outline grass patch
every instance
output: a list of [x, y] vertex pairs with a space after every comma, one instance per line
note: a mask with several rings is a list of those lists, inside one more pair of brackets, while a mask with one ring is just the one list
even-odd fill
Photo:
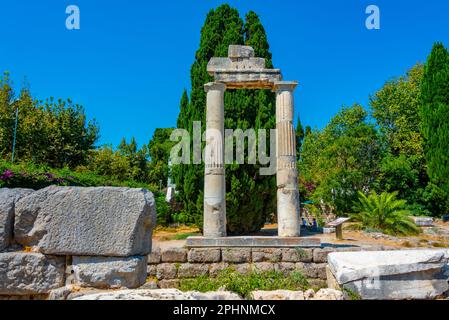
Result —
[[198, 236], [201, 234], [199, 233], [183, 233], [179, 234], [176, 234], [172, 236], [168, 237], [168, 240], [184, 240], [188, 238], [189, 237], [194, 236]]
[[252, 299], [250, 292], [257, 290], [276, 290], [280, 289], [287, 290], [307, 290], [310, 286], [307, 280], [302, 273], [296, 271], [286, 275], [280, 272], [275, 271], [259, 272], [253, 272], [246, 274], [242, 274], [230, 268], [226, 268], [218, 273], [217, 277], [213, 278], [206, 276], [202, 276], [192, 279], [185, 279], [181, 280], [180, 287], [180, 291], [198, 291], [202, 292], [215, 291], [222, 288], [229, 291], [236, 293], [247, 299]]

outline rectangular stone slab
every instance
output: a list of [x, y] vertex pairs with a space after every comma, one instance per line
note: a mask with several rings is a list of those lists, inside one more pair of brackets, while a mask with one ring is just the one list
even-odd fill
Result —
[[320, 247], [321, 243], [320, 239], [316, 238], [292, 237], [280, 237], [258, 236], [243, 236], [239, 237], [224, 237], [216, 238], [194, 237], [187, 238], [186, 243], [186, 247], [267, 247], [265, 248], [274, 247], [293, 247], [291, 248], [300, 247]]
[[124, 287], [129, 288], [138, 288], [144, 284], [147, 276], [147, 256], [138, 256], [122, 258], [114, 257], [86, 257], [74, 256], [72, 261], [73, 275], [75, 280], [75, 284], [84, 287], [92, 287], [102, 289], [115, 289]]
[[65, 257], [45, 256], [39, 253], [12, 252], [10, 253], [0, 253], [0, 295], [28, 295], [45, 294], [54, 289], [64, 286]]
[[93, 188], [67, 187], [57, 187], [53, 186], [37, 191], [22, 199], [16, 204], [14, 229], [16, 242], [25, 246], [34, 247], [42, 253], [56, 255], [104, 256], [123, 257], [149, 254], [151, 250], [151, 240], [156, 218], [154, 197], [152, 193], [144, 189], [140, 189], [105, 187]]

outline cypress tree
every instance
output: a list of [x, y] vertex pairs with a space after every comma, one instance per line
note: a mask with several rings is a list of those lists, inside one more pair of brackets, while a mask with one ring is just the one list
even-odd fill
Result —
[[[181, 100], [181, 110], [178, 119], [178, 127], [186, 129], [192, 134], [193, 130], [193, 121], [201, 121], [203, 131], [205, 126], [206, 95], [204, 91], [204, 84], [213, 81], [213, 77], [209, 76], [206, 69], [208, 61], [213, 57], [226, 57], [231, 44], [249, 45], [254, 48], [256, 56], [265, 58], [267, 67], [272, 68], [271, 55], [265, 31], [258, 17], [254, 12], [250, 12], [246, 15], [244, 24], [240, 17], [238, 11], [225, 4], [209, 12], [201, 32], [200, 47], [196, 53], [194, 62], [191, 68], [191, 87], [190, 103], [185, 102], [189, 100], [185, 91]], [[259, 176], [259, 166], [246, 164], [242, 165], [235, 164], [226, 166], [227, 214], [228, 233], [239, 234], [259, 230], [263, 225], [268, 215], [274, 211], [276, 195], [275, 176]], [[246, 130], [250, 128], [261, 129], [275, 128], [275, 97], [272, 92], [261, 90], [227, 90], [225, 94], [225, 128]], [[202, 228], [204, 165], [180, 165], [173, 169], [174, 178], [184, 205], [184, 213]]]
[[424, 138], [425, 154], [427, 165], [427, 170], [431, 183], [442, 189], [449, 196], [449, 90], [449, 54], [446, 48], [440, 43], [436, 43], [433, 48], [425, 67], [421, 92], [422, 110], [421, 108], [422, 133]]

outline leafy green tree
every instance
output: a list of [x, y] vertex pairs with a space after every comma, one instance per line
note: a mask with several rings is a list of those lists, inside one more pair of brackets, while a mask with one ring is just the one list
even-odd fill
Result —
[[0, 148], [1, 156], [5, 159], [11, 157], [16, 108], [19, 111], [15, 160], [20, 161], [31, 161], [38, 164], [45, 164], [55, 168], [69, 167], [74, 168], [81, 165], [86, 165], [90, 153], [93, 149], [98, 138], [99, 130], [95, 120], [87, 121], [83, 107], [74, 103], [69, 99], [64, 101], [60, 99], [56, 101], [52, 98], [42, 101], [32, 98], [27, 83], [16, 98], [8, 75], [6, 72], [0, 82]]
[[351, 212], [352, 208], [351, 204], [357, 197], [357, 191], [363, 191], [370, 190], [373, 186], [380, 159], [382, 155], [382, 148], [375, 126], [367, 122], [367, 113], [361, 106], [357, 104], [349, 108], [343, 108], [322, 131], [314, 130], [305, 137], [299, 166], [301, 177], [307, 184], [315, 186], [311, 198], [317, 203], [323, 202], [332, 206], [339, 214]]
[[[427, 171], [432, 185], [438, 189], [438, 193], [444, 192], [446, 196], [441, 197], [446, 199], [446, 203], [445, 207], [448, 207], [449, 197], [449, 151], [448, 153], [449, 140], [449, 54], [446, 48], [440, 43], [436, 43], [434, 46], [425, 66], [423, 78], [421, 94], [422, 104], [421, 114], [422, 124], [422, 133], [424, 137], [424, 145], [425, 155], [427, 162]], [[437, 212], [440, 214], [444, 214], [448, 212]]]
[[379, 195], [375, 193], [371, 193], [368, 197], [362, 192], [358, 192], [358, 203], [355, 203], [354, 210], [356, 213], [351, 214], [350, 217], [354, 220], [360, 222], [365, 229], [377, 229], [387, 234], [396, 235], [407, 235], [419, 233], [419, 229], [413, 221], [408, 217], [412, 214], [409, 210], [405, 209], [406, 201], [397, 199], [397, 192], [390, 193], [384, 192]]
[[[249, 45], [254, 48], [256, 56], [266, 58], [266, 67], [272, 67], [271, 55], [265, 31], [257, 15], [253, 12], [248, 12], [244, 23], [240, 17], [238, 11], [227, 5], [222, 5], [207, 14], [205, 23], [201, 31], [200, 47], [196, 53], [194, 62], [191, 69], [191, 86], [189, 103], [185, 91], [181, 103], [181, 109], [178, 119], [178, 127], [186, 129], [192, 134], [193, 121], [201, 121], [203, 131], [205, 127], [205, 113], [206, 95], [204, 91], [204, 84], [214, 80], [206, 71], [207, 62], [213, 57], [227, 57], [228, 46], [232, 44]], [[276, 186], [274, 177], [260, 176], [258, 166], [233, 164], [226, 166], [227, 213], [228, 231], [232, 233], [242, 233], [259, 230], [266, 220], [268, 215], [274, 211]], [[267, 128], [275, 128], [275, 98], [273, 92], [245, 90], [227, 90], [225, 94], [225, 127], [230, 129]], [[202, 227], [204, 177], [204, 165], [181, 165], [174, 168], [175, 181], [180, 192], [180, 197], [183, 202], [186, 215], [191, 217], [198, 226]]]
[[299, 160], [301, 152], [302, 144], [305, 136], [305, 132], [300, 119], [300, 118], [299, 114], [297, 119], [296, 136], [296, 145], [297, 151], [296, 149], [298, 161]]
[[151, 160], [150, 164], [149, 177], [149, 181], [154, 184], [158, 184], [161, 180], [165, 187], [168, 179], [169, 167], [168, 166], [171, 148], [174, 146], [174, 142], [170, 141], [170, 136], [174, 128], [157, 128], [154, 133], [153, 137], [149, 144], [149, 152]]

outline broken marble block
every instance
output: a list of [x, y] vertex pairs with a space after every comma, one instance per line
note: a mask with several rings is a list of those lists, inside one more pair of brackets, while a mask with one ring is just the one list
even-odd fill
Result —
[[22, 189], [18, 188], [16, 189], [0, 188], [0, 252], [7, 248], [12, 242], [14, 221], [15, 203], [19, 201], [22, 198], [34, 192], [34, 190], [28, 189]]
[[64, 286], [65, 257], [45, 256], [39, 253], [12, 252], [10, 253], [0, 253], [0, 295], [36, 295], [49, 293], [52, 290]]
[[433, 299], [439, 297], [449, 290], [449, 275], [447, 271], [449, 258], [449, 250], [399, 250], [395, 251], [373, 251], [351, 252], [336, 252], [328, 254], [328, 287], [337, 289], [342, 287], [348, 289], [358, 295], [363, 299], [379, 300], [414, 299]]
[[70, 187], [58, 187], [52, 186], [33, 193], [16, 204], [14, 233], [16, 241], [22, 245], [32, 247], [45, 254], [62, 255], [104, 256], [123, 257], [138, 255], [146, 255], [150, 253], [152, 232], [156, 222], [155, 201], [152, 193], [144, 189], [106, 187], [92, 188]]
[[101, 289], [134, 288], [138, 288], [145, 283], [147, 275], [147, 256], [138, 256], [122, 258], [120, 257], [100, 257], [74, 256], [72, 260], [72, 265], [74, 284], [83, 287], [91, 287]]

